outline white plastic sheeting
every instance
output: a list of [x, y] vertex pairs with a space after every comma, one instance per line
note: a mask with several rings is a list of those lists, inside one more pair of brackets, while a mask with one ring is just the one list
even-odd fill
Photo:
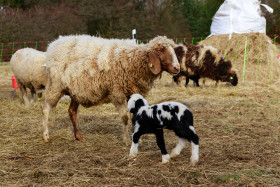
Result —
[[259, 0], [225, 0], [216, 13], [213, 18], [211, 26], [211, 35], [230, 34], [230, 39], [232, 33], [252, 33], [250, 32], [266, 33], [266, 22], [265, 18], [261, 15], [261, 11], [260, 6], [264, 6], [270, 13], [273, 13], [273, 9], [266, 5], [261, 3]]

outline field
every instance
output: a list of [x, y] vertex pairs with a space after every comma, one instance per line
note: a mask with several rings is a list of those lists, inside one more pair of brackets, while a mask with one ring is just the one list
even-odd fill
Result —
[[[238, 87], [233, 87], [221, 82], [217, 88], [214, 81], [207, 80], [205, 85], [200, 88], [196, 88], [190, 83], [188, 88], [171, 84], [171, 76], [165, 73], [162, 78], [156, 81], [155, 86], [150, 92], [147, 98], [148, 102], [152, 104], [165, 100], [172, 100], [179, 101], [188, 105], [194, 115], [194, 124], [196, 131], [200, 138], [200, 161], [195, 167], [189, 165], [190, 149], [189, 143], [180, 155], [167, 164], [162, 164], [160, 151], [157, 146], [153, 135], [142, 136], [137, 159], [128, 159], [129, 148], [122, 141], [122, 126], [116, 109], [110, 104], [87, 108], [79, 107], [79, 117], [80, 127], [86, 142], [79, 142], [74, 140], [72, 125], [68, 116], [68, 107], [70, 102], [66, 99], [59, 102], [58, 106], [51, 112], [50, 133], [51, 142], [45, 143], [42, 139], [41, 125], [42, 121], [41, 102], [44, 100], [37, 100], [28, 107], [21, 103], [18, 89], [16, 98], [0, 98], [0, 127], [3, 131], [0, 135], [0, 186], [252, 186], [280, 186], [280, 90], [279, 77], [270, 84], [263, 82], [246, 81], [242, 82], [240, 77]], [[8, 65], [1, 65], [0, 70], [0, 88], [11, 88], [10, 78], [12, 74]], [[169, 153], [176, 144], [177, 140], [172, 132], [165, 131], [166, 146]]]

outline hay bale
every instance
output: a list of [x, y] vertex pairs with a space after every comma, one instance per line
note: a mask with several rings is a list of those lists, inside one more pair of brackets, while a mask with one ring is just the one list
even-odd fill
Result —
[[233, 62], [244, 61], [245, 42], [247, 36], [247, 62], [257, 63], [259, 58], [259, 63], [268, 63], [272, 60], [276, 60], [277, 54], [279, 54], [279, 51], [277, 47], [273, 42], [272, 39], [265, 34], [261, 33], [257, 33], [237, 34], [233, 33], [232, 38], [228, 41], [229, 36], [228, 34], [218, 35], [214, 35], [204, 40], [199, 43], [201, 45], [210, 45], [218, 49], [225, 57]]
[[[280, 71], [280, 61], [276, 58], [280, 53], [279, 48], [274, 43], [272, 39], [265, 34], [261, 33], [255, 33], [237, 34], [233, 33], [231, 39], [229, 40], [229, 34], [218, 35], [214, 35], [200, 42], [199, 41], [199, 45], [210, 45], [218, 49], [218, 50], [226, 59], [231, 61], [234, 67], [238, 70], [239, 76], [242, 81], [248, 80], [251, 81], [264, 81], [268, 83], [275, 82], [275, 81], [279, 83]], [[244, 73], [244, 66], [245, 44], [246, 38], [247, 36], [246, 59], [246, 68]]]

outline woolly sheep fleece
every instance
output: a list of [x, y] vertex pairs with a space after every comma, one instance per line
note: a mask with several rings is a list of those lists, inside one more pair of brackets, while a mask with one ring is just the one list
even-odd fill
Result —
[[147, 52], [154, 51], [158, 43], [163, 46], [168, 47], [175, 47], [174, 42], [164, 37], [157, 37], [148, 44], [137, 45], [133, 40], [106, 39], [83, 35], [78, 36], [68, 36], [62, 37], [50, 44], [47, 53], [47, 67], [50, 80], [47, 98], [51, 105], [54, 106], [57, 99], [56, 97], [52, 104], [51, 96], [58, 97], [62, 95], [54, 96], [60, 92], [65, 92], [62, 94], [68, 94], [79, 103], [86, 107], [112, 101], [121, 104], [133, 93], [139, 93], [145, 95], [152, 86], [154, 81], [159, 75], [156, 76], [149, 71], [148, 63], [149, 59]]
[[185, 76], [190, 77], [194, 76], [198, 76], [210, 78], [217, 81], [230, 82], [235, 86], [237, 85], [238, 81], [236, 70], [232, 66], [231, 62], [225, 60], [221, 54], [219, 54], [217, 49], [211, 46], [196, 45], [192, 45], [187, 43], [183, 43], [178, 45], [175, 49], [176, 54], [179, 61], [181, 65], [181, 72], [177, 75], [172, 78], [175, 80], [180, 78], [178, 77]]
[[151, 88], [155, 79], [160, 76], [162, 71], [167, 71], [174, 74], [179, 72], [180, 68], [174, 49], [175, 45], [174, 41], [161, 36], [156, 37], [147, 44], [137, 45], [133, 40], [105, 39], [83, 35], [77, 36], [69, 36], [61, 37], [50, 44], [47, 50], [47, 65], [48, 83], [46, 87], [45, 102], [43, 109], [44, 116], [43, 125], [44, 129], [43, 134], [43, 139], [47, 142], [49, 138], [48, 131], [48, 118], [50, 109], [56, 105], [62, 95], [70, 95], [71, 99], [71, 103], [69, 109], [69, 115], [74, 127], [74, 132], [76, 139], [83, 141], [78, 128], [77, 117], [77, 108], [80, 104], [86, 107], [111, 102], [117, 109], [122, 119], [124, 132], [124, 142], [128, 145], [130, 140], [127, 127], [128, 119], [126, 105], [126, 100], [134, 93], [139, 93], [145, 96]]
[[25, 48], [17, 51], [12, 57], [10, 62], [11, 66], [11, 68], [15, 76], [17, 83], [19, 87], [24, 86], [30, 88], [30, 90], [33, 86], [36, 92], [44, 88], [47, 82], [47, 77], [45, 67], [41, 67], [45, 64], [46, 57], [46, 53], [30, 48]]

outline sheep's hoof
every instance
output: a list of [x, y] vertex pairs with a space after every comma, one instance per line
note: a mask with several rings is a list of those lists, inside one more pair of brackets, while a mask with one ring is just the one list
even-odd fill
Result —
[[78, 130], [75, 134], [76, 141], [77, 140], [83, 142], [84, 140], [80, 132]]
[[47, 133], [43, 133], [43, 138], [45, 142], [49, 142], [49, 134]]
[[130, 139], [126, 138], [124, 138], [123, 141], [127, 147], [128, 145], [129, 147], [130, 141]]
[[162, 162], [163, 164], [168, 163], [170, 159], [170, 155], [168, 154], [164, 155], [162, 155]]

